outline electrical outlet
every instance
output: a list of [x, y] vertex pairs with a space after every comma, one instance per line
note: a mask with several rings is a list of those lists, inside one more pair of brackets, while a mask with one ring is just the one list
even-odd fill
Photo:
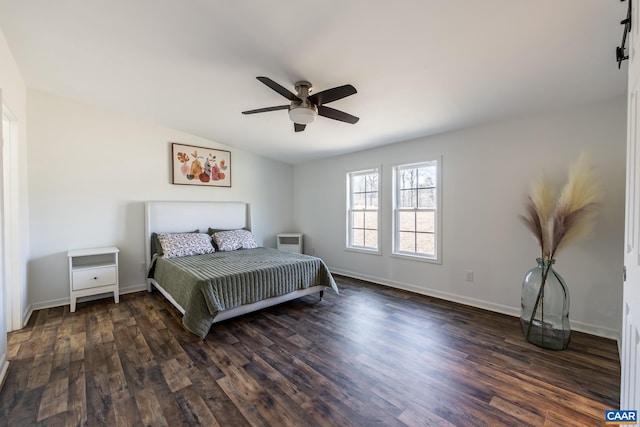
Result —
[[465, 273], [465, 281], [469, 282], [473, 282], [474, 278], [473, 279], [474, 274], [473, 271], [469, 270], [466, 270]]
[[142, 262], [141, 264], [140, 262], [140, 270], [142, 273], [146, 273], [146, 263]]

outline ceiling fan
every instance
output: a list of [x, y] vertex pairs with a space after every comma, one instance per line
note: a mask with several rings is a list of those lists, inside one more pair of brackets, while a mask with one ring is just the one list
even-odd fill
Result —
[[300, 81], [295, 84], [297, 95], [267, 77], [255, 77], [261, 82], [292, 102], [288, 105], [283, 105], [250, 110], [241, 112], [244, 114], [251, 114], [288, 109], [290, 118], [294, 125], [295, 132], [300, 132], [305, 130], [306, 125], [313, 122], [318, 115], [340, 121], [353, 124], [357, 123], [359, 118], [339, 110], [328, 107], [323, 105], [357, 93], [356, 89], [351, 85], [345, 85], [310, 94], [311, 83], [304, 81]]

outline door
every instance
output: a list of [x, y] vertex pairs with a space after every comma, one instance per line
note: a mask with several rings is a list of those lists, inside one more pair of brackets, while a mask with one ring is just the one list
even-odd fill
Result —
[[636, 55], [636, 46], [640, 43], [637, 1], [632, 1], [632, 26], [629, 38], [628, 114], [626, 190], [624, 266], [626, 270], [623, 295], [623, 314], [621, 357], [621, 394], [620, 409], [635, 410], [640, 409], [640, 169], [639, 165], [640, 159], [640, 114], [639, 110], [640, 82], [640, 59]]

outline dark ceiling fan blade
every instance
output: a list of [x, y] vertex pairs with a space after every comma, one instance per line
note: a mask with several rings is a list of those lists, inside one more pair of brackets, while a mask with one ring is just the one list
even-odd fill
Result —
[[279, 84], [275, 82], [267, 77], [263, 77], [259, 76], [257, 79], [275, 91], [291, 101], [300, 101], [302, 100], [293, 93]]
[[322, 116], [336, 120], [353, 124], [357, 123], [359, 120], [359, 118], [339, 110], [324, 106], [320, 105], [318, 108], [318, 115]]
[[303, 124], [294, 123], [294, 128], [295, 132], [301, 132], [305, 130], [306, 126], [307, 125]]
[[276, 106], [257, 109], [245, 111], [242, 112], [242, 114], [252, 114], [266, 112], [279, 110], [288, 109], [290, 105], [282, 105], [280, 106]]
[[317, 106], [329, 103], [346, 97], [357, 93], [356, 89], [351, 85], [345, 85], [336, 87], [319, 92], [309, 96], [308, 99], [312, 102]]

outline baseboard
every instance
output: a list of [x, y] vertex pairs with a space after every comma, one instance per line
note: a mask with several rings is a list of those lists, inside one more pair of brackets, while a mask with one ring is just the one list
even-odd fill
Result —
[[420, 287], [410, 284], [381, 278], [340, 269], [329, 268], [331, 272], [336, 274], [367, 281], [377, 284], [437, 298], [458, 303], [499, 313], [514, 316], [520, 316], [520, 309], [497, 304], [482, 300], [471, 298], [437, 290], [428, 288]]
[[620, 340], [620, 335], [619, 331], [583, 322], [576, 321], [570, 319], [571, 329], [576, 331], [611, 339], [617, 342]]
[[[381, 285], [403, 290], [478, 308], [498, 313], [516, 317], [520, 316], [520, 307], [514, 307], [497, 304], [489, 301], [477, 299], [433, 289], [421, 287], [406, 283], [386, 279], [341, 269], [333, 268], [329, 267], [330, 271], [335, 274], [366, 281]], [[572, 330], [619, 341], [619, 331], [583, 322], [570, 320]]]
[[31, 312], [43, 309], [57, 307], [71, 304], [69, 297], [64, 297], [66, 298], [61, 298], [32, 303], [30, 307]]
[[6, 378], [10, 362], [7, 359], [7, 355], [5, 352], [0, 358], [0, 390], [2, 389]]
[[147, 291], [147, 285], [148, 284], [144, 283], [143, 284], [139, 284], [126, 286], [124, 287], [120, 287], [120, 292], [119, 290], [120, 295], [138, 292], [143, 291]]
[[33, 312], [33, 306], [31, 305], [30, 304], [27, 308], [26, 312], [23, 314], [23, 318], [22, 327], [25, 327], [28, 323]]
[[[28, 319], [33, 311], [43, 309], [62, 306], [70, 304], [70, 297], [65, 297], [63, 298], [53, 299], [34, 303], [30, 306], [27, 318]], [[137, 284], [135, 285], [130, 285], [119, 288], [119, 294], [122, 295], [136, 292], [145, 291], [147, 290], [147, 284]], [[77, 302], [83, 302], [95, 300], [103, 298], [109, 295], [114, 296], [110, 293], [104, 294], [94, 295], [78, 298]], [[23, 324], [26, 325], [27, 321]]]

